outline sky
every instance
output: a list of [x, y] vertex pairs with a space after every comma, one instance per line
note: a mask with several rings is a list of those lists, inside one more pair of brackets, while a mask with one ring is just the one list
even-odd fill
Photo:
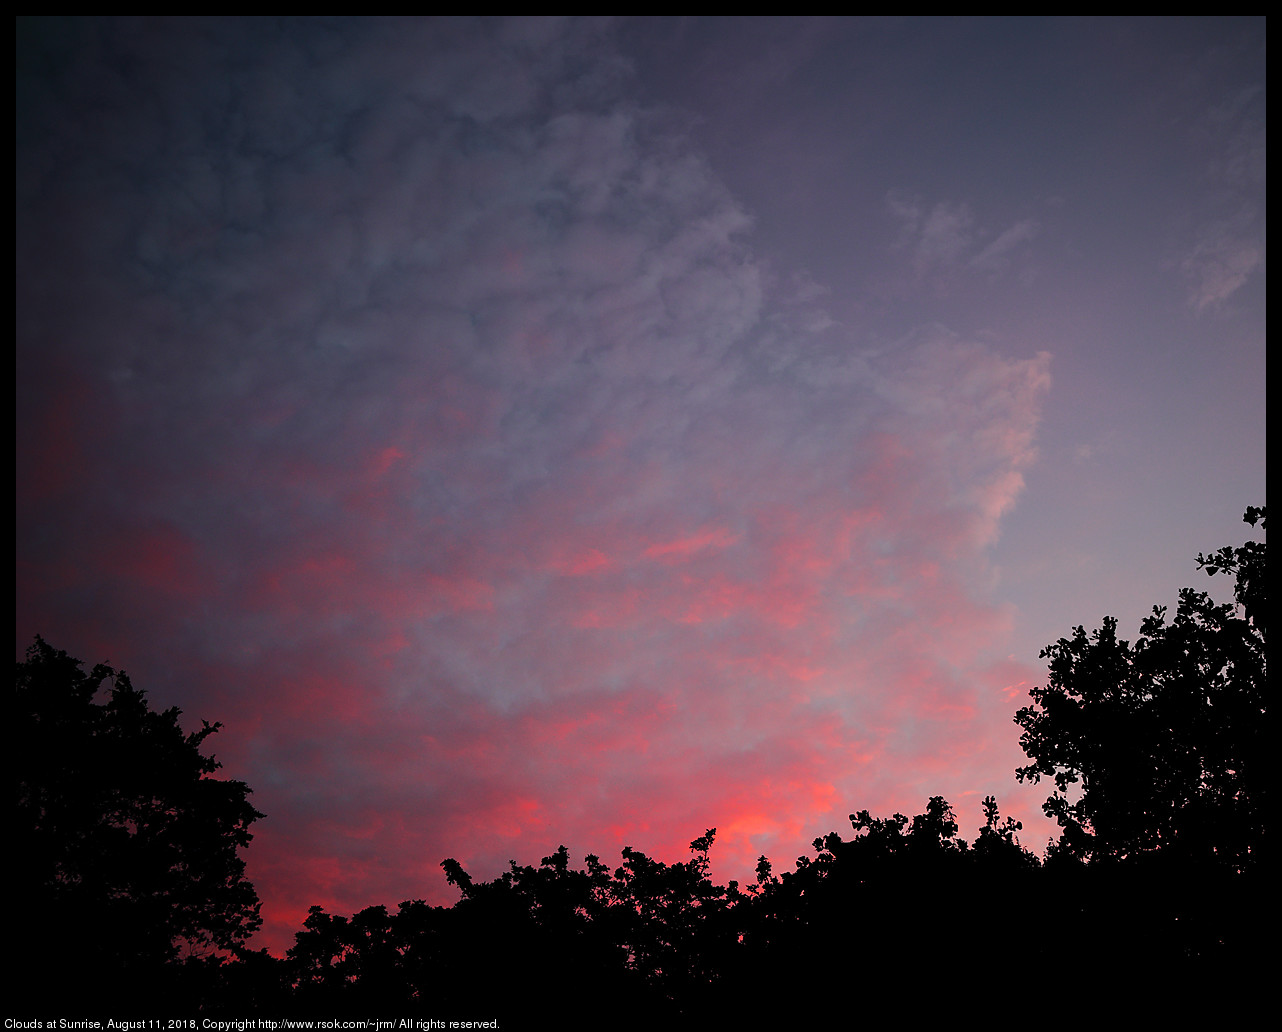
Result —
[[85, 661], [123, 667], [154, 704], [225, 725], [207, 744], [264, 814], [246, 856], [266, 922], [256, 943], [283, 952], [313, 903], [339, 913], [410, 899], [452, 904], [439, 862], [454, 856], [478, 879], [568, 848], [616, 864], [625, 845], [671, 863], [714, 826], [713, 877], [749, 881], [761, 853], [782, 870], [855, 811], [916, 813], [943, 794], [972, 838], [991, 792], [1039, 852], [1054, 829], [1039, 812], [1046, 786], [1019, 786], [1016, 711], [1044, 678], [1043, 645], [1115, 614], [1125, 635], [1185, 585], [1214, 590], [1193, 556], [1252, 536], [1240, 517], [1265, 494], [1265, 52], [1263, 19], [649, 19], [627, 20], [19, 20], [16, 41], [16, 655], [38, 635]]

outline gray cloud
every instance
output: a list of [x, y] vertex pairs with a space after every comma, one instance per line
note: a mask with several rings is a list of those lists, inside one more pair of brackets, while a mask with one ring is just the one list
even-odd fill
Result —
[[899, 193], [893, 192], [887, 196], [887, 207], [900, 224], [897, 246], [910, 253], [914, 275], [919, 279], [939, 279], [962, 269], [995, 277], [1007, 271], [1018, 249], [1038, 235], [1040, 226], [1037, 220], [1029, 218], [1019, 220], [994, 235], [979, 225], [969, 204], [941, 201], [929, 207], [917, 200], [907, 200]]

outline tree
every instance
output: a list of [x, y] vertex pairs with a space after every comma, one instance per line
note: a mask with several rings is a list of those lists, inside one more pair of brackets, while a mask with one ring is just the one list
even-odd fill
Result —
[[21, 955], [29, 968], [14, 981], [28, 990], [33, 1005], [55, 985], [60, 1008], [79, 1002], [100, 1004], [107, 998], [127, 998], [143, 983], [153, 995], [169, 963], [181, 956], [208, 956], [238, 949], [260, 925], [259, 901], [238, 851], [252, 839], [248, 827], [263, 815], [248, 804], [246, 784], [211, 777], [220, 765], [201, 751], [204, 741], [222, 725], [203, 722], [200, 730], [186, 735], [178, 724], [179, 709], [154, 712], [124, 672], [99, 663], [86, 675], [80, 662], [37, 637], [18, 668], [10, 709], [12, 856], [16, 863], [17, 910], [33, 937]]
[[996, 870], [1013, 869], [1026, 869], [1037, 865], [1037, 858], [1019, 845], [1017, 833], [1022, 830], [1024, 824], [1008, 816], [1002, 824], [998, 806], [994, 796], [988, 795], [982, 802], [986, 822], [972, 846], [975, 857], [981, 864], [986, 863]]
[[[1031, 690], [1032, 702], [1014, 717], [1022, 729], [1021, 745], [1032, 762], [1016, 771], [1019, 781], [1052, 778], [1056, 788], [1043, 807], [1063, 828], [1056, 854], [1080, 859], [1115, 860], [1161, 854], [1164, 858], [1240, 871], [1260, 863], [1265, 842], [1268, 747], [1265, 729], [1267, 710], [1265, 543], [1253, 542], [1197, 558], [1209, 575], [1234, 574], [1236, 603], [1217, 605], [1207, 594], [1183, 588], [1174, 620], [1167, 622], [1165, 607], [1154, 607], [1134, 645], [1117, 637], [1117, 621], [1110, 616], [1089, 636], [1081, 626], [1040, 653], [1050, 660], [1048, 685]], [[1266, 509], [1249, 508], [1244, 522], [1266, 529]]]

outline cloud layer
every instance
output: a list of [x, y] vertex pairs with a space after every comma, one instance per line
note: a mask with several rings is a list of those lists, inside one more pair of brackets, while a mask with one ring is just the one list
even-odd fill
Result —
[[[593, 22], [261, 23], [81, 22], [28, 40], [54, 72], [30, 79], [19, 207], [20, 371], [19, 630], [124, 666], [161, 701], [227, 724], [217, 751], [267, 814], [249, 857], [277, 947], [314, 902], [344, 908], [443, 894], [437, 863], [449, 854], [489, 876], [510, 856], [529, 863], [561, 843], [607, 855], [627, 844], [676, 859], [693, 836], [716, 824], [720, 871], [742, 878], [762, 851], [783, 862], [853, 808], [912, 808], [934, 793], [980, 793], [1011, 766], [1013, 690], [1030, 672], [1004, 658], [1009, 615], [989, 598], [986, 553], [1031, 461], [1050, 356], [1014, 359], [932, 324], [874, 349], [825, 317], [813, 296], [752, 252], [752, 222], [668, 115], [632, 104], [605, 26]], [[1037, 230], [1021, 222], [986, 242], [972, 237], [964, 206], [912, 212], [917, 261], [993, 267]]]

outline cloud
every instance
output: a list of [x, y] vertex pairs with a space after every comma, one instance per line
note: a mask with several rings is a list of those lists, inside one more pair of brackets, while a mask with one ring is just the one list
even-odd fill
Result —
[[990, 243], [968, 261], [969, 267], [990, 272], [1001, 272], [1009, 265], [1009, 253], [1021, 244], [1034, 238], [1040, 229], [1038, 222], [1032, 219], [1025, 219], [1017, 222], [1002, 232]]
[[889, 209], [901, 222], [900, 246], [906, 247], [911, 251], [914, 269], [919, 277], [933, 270], [950, 268], [959, 262], [962, 256], [972, 246], [974, 218], [967, 204], [937, 203], [928, 210], [916, 201], [907, 201], [892, 192], [887, 201]]
[[[91, 661], [112, 658], [163, 701], [226, 724], [218, 752], [267, 814], [249, 858], [279, 948], [313, 902], [346, 909], [444, 892], [435, 864], [450, 854], [489, 877], [509, 858], [536, 859], [561, 843], [603, 854], [627, 844], [676, 859], [692, 836], [715, 823], [729, 876], [836, 826], [852, 806], [914, 806], [902, 793], [967, 791], [992, 768], [991, 727], [1008, 724], [1010, 670], [997, 664], [1010, 618], [972, 585], [1031, 461], [1049, 356], [1013, 359], [932, 325], [879, 354], [835, 338], [830, 321], [793, 313], [750, 246], [752, 221], [686, 139], [629, 100], [604, 27], [593, 22], [461, 22], [83, 25], [44, 101], [54, 115], [100, 101], [94, 121], [52, 118], [24, 141], [24, 162], [48, 173], [21, 189], [22, 350], [29, 369], [76, 369], [71, 379], [28, 376], [19, 459], [38, 471], [73, 463], [75, 485], [52, 473], [25, 482], [20, 503], [19, 638], [38, 630]], [[958, 263], [976, 243], [966, 206], [905, 210], [917, 262]], [[1012, 227], [980, 253], [994, 260], [1032, 232]]]
[[970, 245], [973, 217], [965, 204], [951, 206], [942, 202], [935, 205], [921, 221], [915, 252], [916, 261], [920, 271], [932, 265], [952, 265]]
[[1174, 262], [1186, 280], [1188, 304], [1198, 312], [1221, 306], [1250, 280], [1265, 263], [1265, 238], [1263, 212], [1266, 166], [1263, 84], [1249, 84], [1209, 104], [1191, 127], [1191, 145], [1207, 157], [1201, 177], [1205, 188], [1190, 238], [1185, 240]]
[[928, 208], [919, 200], [908, 200], [893, 190], [887, 197], [887, 207], [901, 225], [896, 247], [910, 252], [915, 277], [939, 279], [963, 268], [993, 276], [1007, 271], [1017, 249], [1037, 236], [1041, 226], [1035, 219], [1022, 219], [1007, 227], [986, 243], [982, 243], [991, 233], [978, 224], [969, 204], [941, 201]]
[[1189, 304], [1198, 311], [1221, 304], [1238, 291], [1264, 262], [1264, 250], [1262, 241], [1233, 231], [1229, 226], [1219, 224], [1206, 227], [1202, 238], [1180, 262], [1180, 268], [1189, 284], [1188, 291]]

